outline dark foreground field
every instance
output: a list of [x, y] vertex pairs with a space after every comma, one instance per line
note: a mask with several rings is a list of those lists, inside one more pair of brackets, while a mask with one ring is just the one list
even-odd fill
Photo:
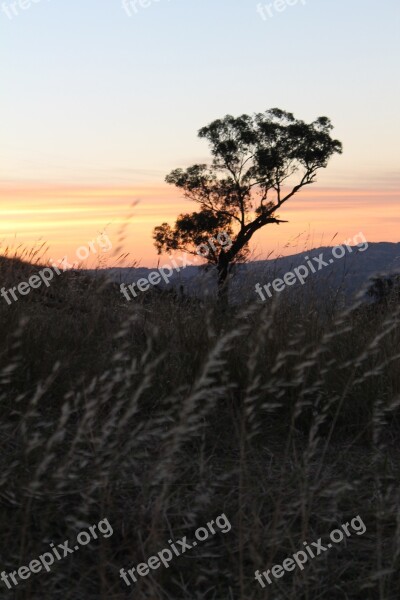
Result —
[[[116, 289], [100, 281], [64, 274], [47, 290], [37, 290], [10, 306], [0, 298], [1, 345], [0, 349], [1, 443], [0, 497], [1, 571], [12, 573], [66, 540], [76, 540], [78, 533], [107, 518], [114, 534], [94, 540], [51, 566], [50, 572], [33, 573], [10, 588], [0, 579], [0, 598], [22, 600], [118, 600], [122, 599], [221, 600], [394, 600], [399, 598], [400, 518], [400, 351], [399, 304], [390, 300], [373, 308], [359, 308], [345, 312], [297, 297], [263, 305], [236, 307], [224, 312], [214, 306], [167, 295], [144, 295], [138, 303], [127, 303]], [[334, 547], [262, 588], [254, 576], [255, 570], [266, 571], [320, 538], [325, 543], [331, 531], [359, 515], [367, 529], [362, 535], [352, 534]], [[209, 536], [205, 541], [127, 586], [120, 576], [120, 568], [131, 569], [169, 546], [168, 540], [193, 539], [193, 532], [224, 513], [232, 529]], [[0, 264], [1, 284], [7, 288], [26, 277], [23, 265]]]

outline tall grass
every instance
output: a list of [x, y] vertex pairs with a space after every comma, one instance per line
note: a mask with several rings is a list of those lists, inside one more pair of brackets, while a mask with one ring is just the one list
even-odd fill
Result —
[[[115, 535], [96, 541], [53, 566], [51, 573], [37, 573], [9, 592], [0, 581], [0, 598], [22, 600], [118, 600], [124, 598], [200, 600], [302, 600], [331, 599], [389, 600], [399, 598], [399, 447], [400, 357], [399, 306], [393, 301], [382, 307], [339, 310], [321, 306], [317, 298], [281, 297], [280, 302], [232, 307], [223, 313], [210, 300], [206, 302], [148, 293], [127, 304], [117, 288], [102, 279], [64, 273], [47, 289], [35, 290], [9, 307], [1, 298], [0, 396], [2, 412], [0, 438], [1, 570], [14, 571], [46, 551], [49, 544], [75, 538], [80, 530], [108, 517]], [[264, 589], [254, 580], [254, 571], [268, 568], [359, 514], [367, 526], [366, 534], [353, 537]], [[226, 535], [216, 535], [194, 549], [127, 588], [118, 571], [138, 564], [168, 545], [166, 540], [186, 536], [224, 511], [233, 527]], [[0, 274], [6, 289], [33, 271], [33, 267], [2, 260]]]

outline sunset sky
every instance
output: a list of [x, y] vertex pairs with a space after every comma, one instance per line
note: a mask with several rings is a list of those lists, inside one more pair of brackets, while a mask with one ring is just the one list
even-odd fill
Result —
[[277, 106], [308, 122], [324, 114], [334, 122], [334, 136], [344, 142], [344, 155], [335, 157], [313, 187], [305, 190], [278, 213], [291, 223], [265, 227], [253, 241], [253, 258], [262, 258], [272, 252], [287, 254], [315, 246], [350, 237], [362, 231], [369, 241], [399, 241], [400, 215], [399, 126], [400, 86], [398, 74], [400, 7], [398, 0], [298, 0], [278, 11], [271, 2], [271, 17], [265, 9], [263, 19], [254, 0], [147, 0], [148, 6], [124, 9], [120, 0], [37, 0], [24, 10], [6, 0], [0, 6], [1, 131], [0, 142], [0, 253], [8, 245], [30, 247], [45, 240], [54, 259], [73, 252], [97, 236], [105, 228], [115, 247], [120, 226], [130, 215], [123, 250], [146, 267], [158, 261], [151, 237], [152, 228], [166, 220], [172, 224], [179, 212], [194, 210], [196, 206], [182, 199], [180, 192], [164, 183], [164, 177], [171, 169], [209, 160], [207, 143], [197, 138], [197, 129], [226, 114], [249, 114]]

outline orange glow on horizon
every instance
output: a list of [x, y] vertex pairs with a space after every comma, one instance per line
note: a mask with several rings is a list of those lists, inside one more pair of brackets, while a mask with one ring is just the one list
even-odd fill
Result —
[[[65, 185], [22, 183], [3, 183], [0, 187], [1, 203], [0, 252], [4, 254], [4, 248], [22, 246], [29, 249], [44, 241], [49, 247], [49, 256], [55, 258], [75, 254], [77, 248], [89, 242], [105, 229], [115, 249], [119, 246], [118, 238], [122, 235], [123, 239], [121, 252], [129, 253], [129, 258], [124, 263], [128, 265], [137, 260], [142, 266], [154, 266], [158, 260], [152, 238], [152, 231], [155, 226], [165, 221], [172, 224], [179, 213], [195, 211], [198, 205], [185, 200], [178, 190], [165, 184], [132, 187]], [[314, 187], [303, 190], [278, 211], [280, 218], [290, 222], [285, 224], [268, 226], [257, 232], [252, 243], [253, 259], [265, 258], [268, 254], [289, 254], [320, 245], [329, 245], [332, 237], [337, 233], [335, 244], [362, 231], [369, 241], [397, 241], [400, 221], [400, 191], [394, 190], [327, 188]], [[108, 267], [116, 263], [110, 252]]]

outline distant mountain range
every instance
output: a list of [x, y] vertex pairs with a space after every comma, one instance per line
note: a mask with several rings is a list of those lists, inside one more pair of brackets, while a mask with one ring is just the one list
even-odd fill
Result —
[[[294, 273], [300, 266], [299, 275], [305, 275], [307, 269], [309, 275], [304, 278], [304, 289], [316, 289], [321, 293], [342, 293], [347, 302], [367, 285], [369, 280], [378, 275], [400, 273], [400, 243], [379, 242], [381, 243], [369, 243], [367, 248], [363, 245], [350, 248], [343, 247], [345, 252], [329, 247], [322, 247], [292, 255], [268, 260], [256, 261], [234, 266], [235, 275], [230, 286], [230, 293], [235, 301], [261, 298], [254, 289], [256, 284], [267, 285], [277, 279], [283, 279], [286, 273]], [[179, 289], [186, 294], [202, 297], [216, 292], [216, 267], [207, 267], [188, 266], [180, 271], [174, 271], [168, 287]], [[116, 268], [106, 269], [107, 276], [114, 282], [129, 284], [148, 277], [157, 268]], [[298, 276], [294, 284], [293, 277], [287, 276], [287, 281], [291, 281], [292, 285], [286, 285], [282, 292], [275, 291], [272, 286], [268, 288], [272, 296], [301, 287]], [[158, 287], [164, 288], [168, 285], [162, 280]], [[164, 265], [171, 267], [171, 263], [165, 260]], [[279, 290], [283, 284], [275, 283]]]

